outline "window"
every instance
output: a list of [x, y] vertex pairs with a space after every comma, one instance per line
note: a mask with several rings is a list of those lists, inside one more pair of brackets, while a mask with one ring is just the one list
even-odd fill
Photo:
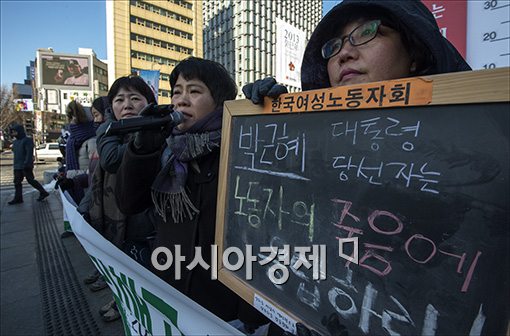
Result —
[[[130, 2], [131, 6], [135, 6], [151, 12], [177, 20], [187, 24], [192, 25], [193, 21], [192, 19], [165, 9], [145, 2], [135, 0]], [[186, 4], [188, 3], [184, 2], [182, 3]], [[175, 3], [177, 2], [171, 1]]]
[[147, 20], [138, 17], [132, 16], [131, 17], [135, 19], [133, 20], [132, 18], [131, 22], [136, 22], [136, 24], [149, 28], [173, 35], [181, 37], [190, 40], [194, 39], [193, 38], [193, 34], [188, 33], [163, 25]]
[[166, 64], [172, 66], [176, 65], [178, 61], [168, 58], [156, 56], [150, 54], [142, 53], [144, 52], [133, 51], [131, 54], [133, 59], [134, 58], [135, 58], [157, 63], [162, 64]]

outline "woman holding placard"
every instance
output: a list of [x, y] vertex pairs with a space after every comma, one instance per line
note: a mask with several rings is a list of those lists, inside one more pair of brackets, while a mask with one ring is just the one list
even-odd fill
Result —
[[[381, 81], [402, 78], [472, 70], [455, 48], [441, 33], [434, 17], [420, 0], [394, 1], [345, 0], [330, 11], [321, 21], [312, 34], [305, 50], [301, 71], [301, 84], [303, 90], [310, 90], [347, 85]], [[264, 96], [275, 97], [288, 91], [285, 87], [277, 84], [273, 78], [267, 78], [243, 86], [243, 94], [257, 104], [262, 102]]]

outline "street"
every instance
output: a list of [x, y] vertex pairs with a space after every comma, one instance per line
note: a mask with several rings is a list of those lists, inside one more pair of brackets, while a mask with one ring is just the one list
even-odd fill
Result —
[[[0, 154], [0, 192], [2, 193], [2, 197], [7, 194], [14, 194], [13, 176], [13, 172], [12, 165], [13, 156], [11, 151], [5, 151]], [[34, 164], [34, 174], [36, 179], [42, 184], [44, 184], [44, 170], [53, 170], [57, 169], [57, 162], [38, 163]], [[24, 182], [24, 193], [26, 187], [28, 192], [33, 188]]]
[[[42, 202], [35, 201], [39, 193], [23, 180], [23, 204], [7, 205], [14, 195], [12, 160], [12, 153], [3, 151], [0, 155], [1, 182], [0, 187], [1, 202], [0, 219], [0, 272], [1, 276], [0, 311], [0, 335], [123, 335], [123, 325], [120, 319], [113, 322], [104, 322], [98, 312], [100, 307], [112, 299], [112, 292], [108, 288], [93, 293], [82, 281], [95, 269], [89, 257], [74, 235], [63, 239], [60, 235], [63, 231], [63, 217], [62, 202], [58, 191], [46, 183], [45, 188], [51, 195]], [[54, 170], [58, 167], [56, 162], [35, 165], [34, 172], [36, 179], [44, 185], [44, 172]]]

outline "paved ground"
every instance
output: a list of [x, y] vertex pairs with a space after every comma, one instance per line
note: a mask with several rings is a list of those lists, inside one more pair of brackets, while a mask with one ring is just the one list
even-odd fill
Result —
[[[97, 311], [102, 305], [110, 300], [112, 294], [108, 288], [93, 294], [82, 281], [93, 269], [91, 261], [75, 237], [59, 238], [63, 228], [62, 205], [58, 193], [51, 189], [51, 195], [43, 202], [36, 202], [38, 193], [24, 181], [24, 204], [7, 205], [7, 201], [12, 199], [14, 191], [12, 183], [12, 167], [9, 163], [9, 155], [3, 153], [0, 157], [1, 180], [0, 189], [1, 200], [0, 207], [0, 270], [1, 274], [0, 311], [0, 335], [48, 335], [52, 334], [71, 335], [124, 335], [121, 320], [108, 323], [102, 321]], [[36, 177], [41, 183], [44, 170], [54, 169], [57, 164], [38, 165], [35, 171]]]

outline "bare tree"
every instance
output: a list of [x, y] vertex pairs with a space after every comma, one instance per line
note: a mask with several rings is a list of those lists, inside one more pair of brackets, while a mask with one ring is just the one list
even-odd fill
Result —
[[0, 129], [5, 130], [12, 122], [23, 123], [23, 113], [19, 111], [16, 111], [14, 101], [16, 94], [13, 90], [8, 89], [6, 86], [2, 85], [0, 88]]

